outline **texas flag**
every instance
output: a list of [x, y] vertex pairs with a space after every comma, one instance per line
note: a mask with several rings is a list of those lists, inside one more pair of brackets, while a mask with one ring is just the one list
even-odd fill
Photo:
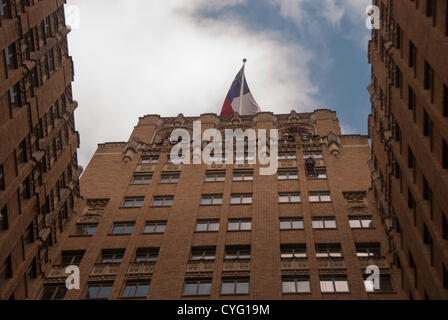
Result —
[[260, 108], [254, 99], [247, 84], [245, 77], [245, 68], [244, 64], [242, 68], [239, 72], [235, 78], [227, 95], [221, 111], [221, 116], [232, 116], [236, 111], [241, 115], [253, 115], [261, 111]]

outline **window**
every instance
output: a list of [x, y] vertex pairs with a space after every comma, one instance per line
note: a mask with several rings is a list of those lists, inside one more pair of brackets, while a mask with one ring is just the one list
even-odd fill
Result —
[[280, 230], [299, 230], [304, 229], [304, 227], [303, 218], [299, 217], [295, 217], [297, 218], [280, 218]]
[[318, 258], [325, 258], [323, 259], [330, 258], [342, 258], [342, 252], [341, 247], [339, 243], [329, 243], [325, 244], [319, 244], [317, 245], [316, 256]]
[[253, 181], [253, 170], [234, 170], [233, 175], [233, 181]]
[[16, 44], [14, 43], [9, 46], [5, 47], [5, 49], [6, 65], [8, 70], [16, 69], [18, 65], [17, 62], [17, 55]]
[[432, 68], [427, 61], [425, 61], [424, 70], [424, 89], [426, 90], [430, 90], [431, 100], [431, 102], [433, 102], [434, 90], [434, 72]]
[[381, 257], [381, 250], [380, 243], [357, 243], [355, 244], [356, 248], [356, 252], [358, 257], [361, 258], [372, 258], [372, 257], [376, 258]]
[[426, 16], [428, 17], [432, 17], [435, 13], [435, 0], [426, 0]]
[[101, 254], [99, 263], [104, 264], [120, 264], [122, 261], [124, 254], [124, 249], [115, 250], [113, 249], [106, 249], [108, 250], [103, 250]]
[[325, 167], [309, 167], [308, 165], [307, 170], [308, 178], [311, 179], [327, 179], [327, 172]]
[[251, 249], [250, 245], [240, 245], [236, 246], [226, 246], [225, 251], [225, 255], [224, 259], [227, 260], [250, 260], [251, 258]]
[[0, 0], [0, 16], [1, 20], [5, 19], [9, 19], [12, 18], [10, 0]]
[[299, 203], [301, 202], [301, 198], [300, 193], [279, 193], [279, 203]]
[[416, 95], [412, 87], [408, 86], [408, 109], [411, 110], [415, 110], [416, 106]]
[[42, 27], [43, 35], [44, 39], [46, 39], [52, 35], [51, 30], [51, 25], [50, 16], [47, 16], [42, 22]]
[[211, 247], [193, 247], [191, 253], [190, 261], [214, 261], [215, 259], [216, 251], [216, 247], [209, 246]]
[[132, 234], [133, 230], [134, 230], [135, 222], [117, 222], [113, 224], [112, 234], [116, 235], [119, 234]]
[[242, 278], [228, 279], [224, 278], [222, 282], [222, 286], [221, 293], [223, 295], [232, 295], [245, 294], [249, 294], [249, 279], [247, 278]]
[[11, 258], [9, 255], [8, 257], [3, 265], [3, 266], [0, 267], [0, 291], [2, 287], [12, 276], [12, 271]]
[[206, 174], [205, 178], [205, 182], [221, 182], [225, 181], [226, 173], [225, 171], [207, 171]]
[[16, 156], [17, 164], [20, 166], [22, 164], [27, 162], [27, 148], [26, 139], [24, 139], [19, 145], [16, 150]]
[[171, 207], [173, 203], [174, 199], [174, 196], [155, 196], [153, 200], [152, 206], [155, 207]]
[[198, 220], [196, 225], [195, 232], [218, 232], [219, 230], [219, 220]]
[[66, 283], [62, 283], [64, 284], [44, 285], [40, 300], [60, 300], [64, 299], [65, 296], [67, 291]]
[[139, 164], [157, 164], [159, 159], [159, 156], [142, 156], [140, 160]]
[[305, 275], [304, 276], [290, 277], [282, 277], [282, 291], [284, 294], [293, 293], [309, 293], [311, 292], [309, 276]]
[[409, 146], [408, 149], [408, 168], [414, 168], [415, 166], [415, 156], [414, 156], [412, 151]]
[[150, 233], [155, 234], [160, 234], [165, 232], [166, 228], [166, 221], [148, 221], [145, 226], [144, 233], [146, 234]]
[[395, 87], [397, 88], [401, 88], [402, 82], [402, 73], [398, 65], [395, 65]]
[[10, 88], [9, 91], [9, 95], [10, 105], [12, 113], [17, 108], [22, 106], [21, 102], [20, 87], [20, 83], [17, 83], [17, 84]]
[[228, 231], [250, 231], [251, 229], [251, 219], [229, 219], [228, 224]]
[[346, 275], [321, 275], [320, 278], [320, 282], [321, 292], [324, 293], [347, 293], [349, 292], [349, 288], [348, 284], [347, 277]]
[[423, 123], [423, 135], [426, 136], [430, 136], [431, 134], [432, 121], [428, 114], [427, 114], [426, 110], [424, 110]]
[[132, 184], [147, 184], [151, 183], [152, 179], [152, 174], [134, 174], [132, 182]]
[[84, 251], [62, 251], [59, 264], [63, 266], [75, 265], [77, 266], [81, 263], [84, 253]]
[[296, 180], [299, 178], [297, 169], [289, 169], [287, 170], [279, 170], [277, 176], [278, 180]]
[[122, 297], [128, 298], [132, 298], [147, 297], [149, 289], [150, 283], [149, 279], [146, 281], [127, 281], [126, 285], [123, 291]]
[[313, 229], [323, 229], [327, 230], [332, 229], [337, 229], [335, 217], [333, 216], [330, 216], [326, 217], [313, 217], [312, 222]]
[[402, 47], [402, 30], [399, 24], [396, 24], [397, 31], [396, 34], [396, 43], [397, 49], [401, 49]]
[[19, 187], [19, 197], [21, 202], [31, 198], [31, 193], [29, 180], [28, 176]]
[[112, 283], [108, 282], [104, 283], [89, 283], [88, 286], [85, 298], [88, 299], [106, 299], [109, 297], [112, 287]]
[[211, 289], [212, 280], [210, 279], [186, 279], [185, 282], [183, 291], [183, 295], [186, 296], [193, 296], [210, 295]]
[[374, 282], [373, 280], [367, 280], [368, 275], [364, 275], [364, 283], [366, 292], [371, 293], [371, 292], [386, 293], [394, 292], [394, 289], [392, 280], [390, 275], [385, 275], [381, 274], [380, 277], [380, 287], [379, 289], [375, 289]]
[[412, 41], [409, 41], [409, 67], [414, 69], [414, 76], [415, 76], [417, 60], [417, 50], [415, 46]]
[[123, 202], [122, 207], [123, 208], [138, 208], [142, 207], [144, 201], [144, 197], [126, 197]]
[[211, 154], [210, 152], [209, 163], [216, 163], [220, 164], [220, 163], [228, 161], [227, 160], [227, 158], [225, 154], [216, 154], [216, 155], [212, 152]]
[[246, 154], [239, 156], [241, 155], [236, 154], [235, 157], [235, 161], [238, 163], [246, 161], [250, 162], [254, 162], [256, 158], [254, 157], [256, 157], [254, 153], [244, 153]]
[[98, 225], [97, 223], [93, 223], [91, 224], [77, 224], [76, 227], [76, 235], [85, 236], [92, 236], [95, 232]]
[[148, 263], [152, 264], [156, 263], [158, 258], [159, 248], [138, 248], [136, 253], [135, 262], [136, 263]]
[[310, 192], [309, 195], [309, 202], [332, 202], [330, 192]]
[[34, 232], [33, 223], [30, 223], [30, 224], [27, 228], [23, 236], [23, 243], [25, 247], [26, 247], [34, 243]]
[[203, 205], [221, 205], [222, 203], [223, 198], [222, 194], [218, 194], [214, 195], [202, 195], [200, 204]]
[[307, 244], [282, 244], [281, 247], [281, 259], [305, 259], [307, 258], [306, 245]]
[[7, 205], [5, 205], [0, 212], [0, 233], [2, 233], [4, 231], [8, 230], [9, 225], [8, 224], [8, 220]]
[[252, 204], [252, 194], [232, 194], [231, 197], [231, 204]]
[[179, 181], [180, 173], [163, 173], [161, 177], [160, 183], [171, 184], [180, 182]]
[[303, 155], [303, 158], [306, 159], [310, 158], [317, 159], [323, 159], [323, 155], [321, 151], [305, 151]]
[[278, 160], [296, 160], [297, 156], [296, 157], [296, 153], [288, 152], [282, 152], [278, 154]]
[[5, 179], [3, 165], [0, 165], [0, 191], [3, 190], [5, 190]]
[[373, 223], [372, 216], [349, 216], [349, 224], [352, 229], [366, 229], [375, 227], [373, 225]]

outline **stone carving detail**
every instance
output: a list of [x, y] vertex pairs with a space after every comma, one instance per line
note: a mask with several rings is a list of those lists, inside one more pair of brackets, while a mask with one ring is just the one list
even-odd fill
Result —
[[85, 212], [80, 218], [78, 222], [99, 222], [103, 213], [103, 212], [109, 201], [109, 199], [87, 199], [87, 207]]

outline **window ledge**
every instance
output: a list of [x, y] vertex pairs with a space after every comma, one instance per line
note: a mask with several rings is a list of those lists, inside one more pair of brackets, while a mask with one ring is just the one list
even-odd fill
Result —
[[282, 294], [287, 296], [300, 295], [309, 295], [311, 294], [311, 290], [310, 292], [296, 292], [286, 293], [282, 293]]
[[217, 233], [220, 231], [218, 230], [216, 231], [194, 231], [194, 233], [202, 234], [206, 234]]
[[325, 295], [329, 295], [344, 294], [351, 294], [351, 292], [350, 291], [344, 292], [322, 292], [322, 291], [320, 292]]
[[120, 296], [122, 297], [119, 297], [119, 299], [124, 300], [143, 300], [147, 298], [147, 296], [139, 297], [135, 296], [131, 297]]
[[375, 295], [393, 294], [395, 294], [398, 292], [394, 290], [390, 291], [381, 291], [369, 292], [365, 292], [370, 295], [370, 294]]
[[77, 238], [84, 237], [93, 237], [93, 235], [83, 235], [71, 234], [73, 235], [69, 235], [69, 237]]
[[278, 202], [279, 206], [280, 205], [286, 204], [284, 205], [289, 204], [294, 204], [292, 205], [296, 204], [300, 204], [303, 202]]

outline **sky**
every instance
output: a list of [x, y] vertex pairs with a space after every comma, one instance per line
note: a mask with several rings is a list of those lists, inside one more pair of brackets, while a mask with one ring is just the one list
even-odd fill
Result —
[[81, 144], [78, 154], [79, 163], [85, 167], [95, 151], [98, 143], [121, 141], [127, 141], [139, 117], [149, 114], [158, 114], [165, 117], [178, 115], [197, 116], [203, 113], [220, 113], [223, 102], [232, 82], [242, 65], [243, 58], [247, 58], [246, 77], [252, 94], [262, 110], [276, 113], [309, 112], [319, 108], [328, 108], [336, 111], [344, 133], [367, 134], [367, 117], [370, 112], [369, 96], [366, 88], [370, 80], [370, 67], [367, 60], [367, 48], [370, 32], [365, 25], [366, 16], [365, 11], [371, 0], [165, 0], [161, 1], [135, 0], [68, 0], [66, 7], [67, 24], [73, 25], [69, 37], [69, 51], [74, 60], [75, 76], [73, 94], [79, 105], [75, 113], [76, 128], [80, 132]]

